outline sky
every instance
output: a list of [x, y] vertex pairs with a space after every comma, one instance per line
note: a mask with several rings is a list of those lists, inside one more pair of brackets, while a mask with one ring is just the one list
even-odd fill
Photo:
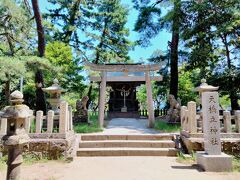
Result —
[[[148, 47], [143, 47], [137, 46], [131, 51], [129, 53], [130, 58], [136, 63], [147, 59], [152, 55], [155, 50], [159, 50], [166, 51], [167, 49], [168, 41], [172, 40], [171, 39], [171, 34], [165, 31], [163, 31], [159, 33], [157, 37], [153, 38], [151, 41], [151, 45]], [[122, 0], [122, 4], [128, 7], [129, 9], [128, 21], [126, 25], [126, 27], [130, 29], [130, 33], [129, 38], [131, 41], [135, 41], [139, 39], [140, 35], [137, 32], [133, 31], [134, 27], [134, 25], [138, 16], [138, 11], [133, 8], [133, 4], [131, 1], [133, 0]], [[39, 1], [39, 4], [41, 12], [47, 12], [48, 7], [49, 9], [53, 8], [53, 5], [48, 3], [47, 0], [43, 0]]]

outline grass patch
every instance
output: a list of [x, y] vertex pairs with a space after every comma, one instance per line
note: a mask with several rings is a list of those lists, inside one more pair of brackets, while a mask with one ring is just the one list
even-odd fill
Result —
[[[45, 163], [52, 162], [65, 163], [69, 163], [69, 161], [64, 159], [63, 157], [58, 158], [60, 159], [55, 160], [51, 160], [46, 157], [39, 157], [38, 155], [31, 153], [24, 153], [23, 156], [23, 163], [22, 165], [26, 166], [30, 166], [37, 163]], [[7, 169], [7, 165], [6, 163], [8, 159], [8, 156], [6, 155], [2, 157], [1, 156], [0, 163], [0, 171], [6, 170]]]
[[183, 152], [178, 152], [176, 161], [180, 163], [187, 164], [194, 164], [196, 160], [196, 155], [193, 151], [191, 155], [187, 156], [182, 153]]
[[240, 172], [240, 158], [238, 158], [234, 157], [232, 162], [233, 164], [233, 172]]
[[7, 167], [6, 163], [7, 161], [7, 156], [4, 156], [0, 158], [0, 171], [2, 171], [6, 169]]
[[169, 124], [166, 122], [159, 120], [157, 120], [156, 122], [155, 120], [154, 129], [163, 131], [164, 132], [179, 132], [181, 128], [180, 124]]
[[84, 123], [79, 123], [75, 125], [74, 126], [74, 131], [77, 133], [88, 133], [99, 132], [103, 131], [103, 129], [99, 127], [98, 120], [98, 115], [96, 114], [91, 114], [90, 117], [90, 122], [92, 123], [88, 124]]

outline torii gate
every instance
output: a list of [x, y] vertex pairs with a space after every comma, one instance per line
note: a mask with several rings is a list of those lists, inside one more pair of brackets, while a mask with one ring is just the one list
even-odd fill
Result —
[[[150, 72], [153, 71], [158, 71], [160, 70], [162, 65], [160, 64], [143, 65], [141, 64], [100, 64], [86, 63], [86, 65], [90, 67], [90, 70], [101, 72], [101, 76], [100, 77], [96, 76], [91, 76], [90, 79], [91, 81], [100, 82], [100, 97], [98, 109], [99, 109], [98, 119], [100, 127], [103, 127], [104, 121], [104, 110], [105, 106], [106, 90], [106, 83], [109, 82], [125, 82], [138, 81], [145, 82], [146, 84], [147, 95], [148, 113], [148, 127], [153, 128], [155, 119], [154, 115], [154, 111], [152, 93], [151, 81], [162, 81], [162, 76], [150, 76]], [[142, 76], [129, 76], [128, 72], [144, 72], [146, 77]], [[125, 74], [122, 76], [107, 76], [107, 72], [122, 72]]]

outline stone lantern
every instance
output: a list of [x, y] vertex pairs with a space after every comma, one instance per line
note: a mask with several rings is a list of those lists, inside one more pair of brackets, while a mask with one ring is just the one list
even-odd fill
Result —
[[52, 109], [53, 110], [55, 114], [59, 114], [59, 108], [61, 100], [60, 97], [61, 97], [61, 93], [66, 91], [59, 86], [59, 82], [56, 78], [55, 80], [54, 78], [52, 86], [46, 88], [42, 88], [44, 92], [46, 92], [50, 94], [50, 98], [47, 99], [51, 105]]
[[16, 179], [20, 179], [20, 166], [23, 161], [22, 154], [24, 145], [28, 143], [30, 138], [29, 137], [24, 128], [25, 126], [25, 121], [31, 114], [30, 115], [30, 110], [28, 106], [22, 104], [23, 100], [23, 94], [19, 91], [15, 91], [10, 95], [11, 99], [12, 106], [8, 106], [4, 108], [4, 112], [1, 116], [4, 118], [7, 118], [7, 134], [2, 138], [3, 144], [8, 150], [8, 159], [7, 163], [8, 167], [7, 174], [7, 179], [15, 180]]
[[203, 103], [201, 101], [202, 97], [202, 93], [205, 92], [209, 92], [216, 91], [220, 88], [219, 87], [215, 87], [211, 85], [208, 85], [206, 81], [206, 79], [202, 79], [201, 82], [200, 86], [196, 88], [195, 87], [195, 91], [199, 92], [200, 105], [201, 104]]

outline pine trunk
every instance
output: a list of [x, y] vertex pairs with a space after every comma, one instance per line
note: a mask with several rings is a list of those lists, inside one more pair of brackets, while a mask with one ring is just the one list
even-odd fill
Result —
[[170, 64], [170, 69], [171, 67], [170, 74], [170, 94], [174, 95], [175, 97], [176, 98], [177, 98], [178, 92], [178, 53], [179, 35], [179, 22], [180, 24], [178, 13], [176, 12], [180, 11], [180, 3], [177, 1], [175, 1], [174, 4], [174, 10], [175, 14], [173, 19], [172, 32], [171, 50], [170, 59], [171, 59]]
[[232, 68], [230, 54], [230, 52], [227, 40], [227, 36], [228, 35], [224, 34], [222, 39], [225, 46], [227, 62], [228, 68], [230, 73], [229, 73], [230, 75], [228, 79], [229, 87], [230, 98], [231, 104], [231, 109], [234, 110], [239, 110], [238, 97], [234, 87], [233, 77], [231, 76]]
[[36, 111], [40, 110], [43, 111], [44, 115], [46, 115], [47, 107], [46, 109], [46, 104], [45, 95], [42, 89], [44, 86], [43, 74], [42, 73], [40, 70], [38, 70], [35, 75], [36, 92]]
[[38, 41], [38, 48], [39, 56], [42, 57], [44, 56], [45, 50], [45, 44], [44, 29], [42, 23], [42, 19], [39, 8], [38, 1], [39, 0], [32, 0], [32, 5], [35, 19], [37, 27]]

